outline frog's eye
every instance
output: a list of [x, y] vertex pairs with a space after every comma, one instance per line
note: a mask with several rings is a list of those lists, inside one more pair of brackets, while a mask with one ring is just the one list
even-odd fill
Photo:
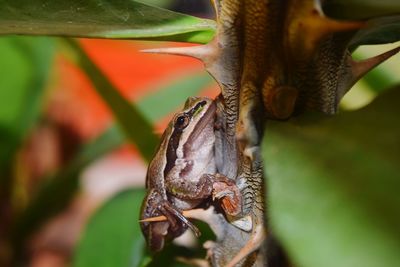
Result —
[[184, 129], [189, 123], [189, 117], [186, 115], [180, 115], [182, 116], [178, 116], [175, 121], [175, 128]]

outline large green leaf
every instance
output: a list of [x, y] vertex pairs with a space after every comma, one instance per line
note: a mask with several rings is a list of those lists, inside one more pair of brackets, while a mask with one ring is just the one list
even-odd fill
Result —
[[395, 42], [400, 40], [400, 1], [396, 0], [384, 0], [380, 1], [370, 0], [332, 0], [323, 2], [323, 11], [329, 16], [337, 19], [354, 20], [368, 20], [365, 26], [360, 29], [352, 39], [350, 45], [350, 49], [353, 50], [361, 45], [372, 44], [382, 44]]
[[400, 266], [400, 164], [400, 126], [398, 118], [400, 111], [400, 88], [382, 93], [372, 104], [361, 110], [341, 114], [331, 117], [313, 114], [286, 122], [269, 122], [263, 142], [263, 151], [267, 181], [268, 198], [272, 227], [298, 266], [316, 267], [323, 266], [355, 267]]
[[322, 7], [325, 13], [329, 16], [340, 19], [357, 20], [363, 19], [361, 20], [384, 16], [394, 15], [400, 13], [400, 2], [397, 0], [382, 0], [378, 1], [374, 0], [330, 0], [328, 1], [323, 1]]
[[359, 30], [352, 39], [350, 43], [350, 49], [354, 49], [361, 45], [374, 44], [382, 44], [395, 42], [400, 40], [400, 15], [395, 16], [387, 17], [372, 19], [367, 22], [365, 27]]
[[13, 34], [46, 35], [101, 38], [134, 39], [152, 39], [174, 41], [183, 41], [205, 43], [211, 39], [215, 30], [215, 22], [194, 17], [151, 6], [132, 0], [97, 0], [85, 1], [77, 0], [59, 1], [37, 0], [0, 0], [0, 34]]
[[86, 228], [86, 230], [78, 247], [73, 266], [78, 267], [96, 266], [97, 267], [111, 267], [115, 266], [124, 267], [137, 267], [141, 263], [145, 242], [140, 230], [139, 224], [140, 204], [144, 196], [144, 189], [140, 190], [131, 190], [122, 192], [106, 203], [91, 219]]
[[[107, 153], [117, 148], [121, 145], [126, 142], [125, 137], [116, 127], [112, 127], [91, 142], [86, 143], [68, 166], [60, 170], [52, 176], [41, 180], [46, 180], [49, 182], [42, 186], [37, 195], [31, 202], [24, 213], [18, 219], [18, 223], [15, 227], [14, 231], [15, 241], [17, 247], [48, 218], [59, 211], [68, 204], [78, 187], [80, 174], [86, 166]], [[162, 113], [154, 107], [159, 105], [160, 99], [154, 95], [150, 95], [142, 99], [138, 104], [140, 110], [153, 124], [164, 115], [174, 111], [177, 107], [176, 99], [181, 100], [181, 103], [188, 97], [193, 94], [197, 94], [210, 79], [207, 73], [200, 73], [191, 75], [183, 79], [178, 80], [166, 85], [158, 90], [160, 95], [166, 94], [173, 97], [167, 97], [163, 98]], [[190, 82], [190, 91], [183, 87]]]

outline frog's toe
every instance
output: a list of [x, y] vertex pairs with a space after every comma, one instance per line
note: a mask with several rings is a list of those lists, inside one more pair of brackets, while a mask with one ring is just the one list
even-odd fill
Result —
[[169, 223], [167, 222], [153, 222], [155, 223], [151, 223], [149, 231], [148, 239], [148, 243], [151, 251], [157, 252], [162, 250], [164, 246], [165, 240], [166, 237], [168, 233]]
[[234, 193], [232, 191], [228, 190], [224, 190], [219, 192], [218, 192], [212, 195], [213, 199], [214, 200], [218, 199], [217, 200], [221, 199], [225, 197], [228, 197], [233, 198]]
[[239, 190], [237, 186], [233, 184], [234, 185], [228, 185], [227, 183], [223, 182], [215, 182], [213, 186], [214, 190], [213, 191], [213, 200], [218, 200], [221, 202], [221, 206], [225, 212], [227, 214], [231, 216], [235, 216], [239, 214], [241, 210], [241, 195]]

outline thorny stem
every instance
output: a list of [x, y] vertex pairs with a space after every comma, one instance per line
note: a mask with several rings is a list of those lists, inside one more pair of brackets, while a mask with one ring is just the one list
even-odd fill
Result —
[[[217, 240], [209, 248], [210, 261], [213, 266], [272, 266], [273, 257], [267, 256], [276, 246], [266, 219], [264, 190], [263, 163], [259, 152], [264, 128], [264, 124], [267, 119], [286, 119], [310, 110], [332, 114], [337, 111], [339, 101], [355, 82], [369, 70], [397, 52], [398, 48], [371, 60], [353, 62], [348, 47], [352, 37], [366, 23], [358, 21], [336, 21], [327, 17], [322, 13], [319, 1], [307, 0], [212, 0], [217, 14], [217, 33], [213, 41], [204, 46], [187, 48], [160, 49], [152, 52], [178, 54], [197, 58], [203, 61], [206, 69], [215, 79], [221, 88], [221, 94], [217, 101], [218, 107], [217, 118], [222, 129], [216, 132], [217, 171], [236, 181], [244, 198], [241, 215], [236, 218], [226, 218], [216, 213], [211, 228], [216, 229]], [[243, 223], [242, 218], [249, 218], [246, 223], [251, 226], [249, 231], [236, 226]], [[287, 262], [279, 260], [279, 266], [288, 266]]]

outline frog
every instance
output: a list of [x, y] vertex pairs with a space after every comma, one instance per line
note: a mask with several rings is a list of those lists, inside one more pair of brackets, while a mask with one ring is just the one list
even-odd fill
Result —
[[[187, 218], [183, 215], [182, 211], [192, 209], [209, 200], [219, 201], [222, 210], [230, 216], [234, 216], [240, 212], [241, 204], [240, 192], [233, 180], [217, 172], [215, 160], [215, 136], [214, 132], [215, 126], [216, 104], [214, 100], [203, 97], [190, 97], [185, 103], [183, 110], [175, 114], [162, 136], [160, 144], [148, 168], [146, 179], [147, 194], [143, 201], [141, 211], [141, 228], [151, 251], [161, 251], [167, 239], [174, 239], [190, 228], [197, 237], [201, 234], [198, 228]], [[168, 219], [164, 221], [149, 222], [145, 219], [164, 215]]]

